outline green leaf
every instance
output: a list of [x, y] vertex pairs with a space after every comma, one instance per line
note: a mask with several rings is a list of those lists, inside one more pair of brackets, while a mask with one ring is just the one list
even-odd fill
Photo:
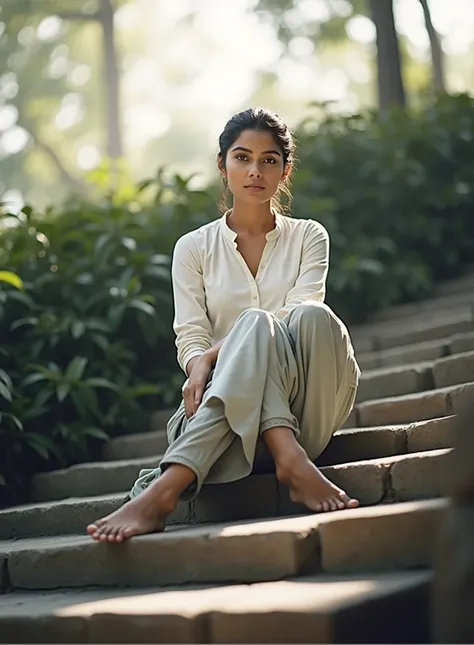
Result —
[[8, 388], [8, 389], [12, 389], [12, 381], [8, 374], [4, 371], [5, 370], [0, 369], [0, 380], [3, 381]]
[[72, 336], [76, 339], [80, 338], [84, 334], [85, 330], [86, 327], [84, 322], [79, 320], [73, 322], [71, 330], [72, 332]]
[[8, 271], [0, 271], [0, 281], [8, 283], [14, 287], [21, 290], [24, 289], [24, 284], [21, 278], [16, 274], [12, 272]]
[[128, 394], [134, 398], [139, 398], [137, 397], [159, 394], [163, 391], [163, 385], [159, 384], [142, 384], [128, 389]]
[[56, 389], [58, 401], [61, 402], [64, 400], [69, 393], [71, 389], [71, 387], [69, 383], [63, 383], [58, 385]]
[[154, 307], [148, 303], [138, 299], [134, 299], [127, 305], [131, 308], [134, 308], [145, 313], [146, 314], [154, 318], [156, 313]]
[[43, 373], [35, 373], [28, 375], [24, 380], [23, 378], [22, 384], [25, 386], [29, 385], [45, 380], [49, 380], [49, 378], [47, 374]]
[[69, 364], [66, 373], [66, 377], [68, 381], [80, 381], [81, 378], [84, 372], [85, 368], [88, 363], [88, 359], [84, 357], [76, 356]]
[[81, 435], [85, 436], [89, 436], [106, 441], [110, 441], [110, 437], [103, 429], [96, 427], [91, 426], [81, 429]]
[[28, 325], [37, 326], [38, 324], [38, 318], [34, 317], [25, 317], [27, 318], [23, 318], [19, 319], [11, 324], [10, 329], [12, 331], [23, 326]]
[[94, 387], [100, 387], [110, 389], [115, 391], [119, 391], [121, 389], [117, 385], [110, 381], [104, 378], [100, 377], [94, 377], [86, 380], [84, 382], [86, 385]]
[[10, 402], [12, 402], [12, 396], [10, 390], [5, 386], [3, 382], [0, 382], [0, 396]]

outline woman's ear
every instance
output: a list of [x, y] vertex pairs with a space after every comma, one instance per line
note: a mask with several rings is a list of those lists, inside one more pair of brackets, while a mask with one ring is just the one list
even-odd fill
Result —
[[217, 166], [220, 173], [223, 178], [226, 176], [226, 171], [223, 160], [221, 155], [219, 154], [217, 158]]
[[287, 162], [284, 169], [281, 180], [281, 182], [285, 182], [289, 176], [291, 172], [292, 168], [292, 166], [291, 162]]

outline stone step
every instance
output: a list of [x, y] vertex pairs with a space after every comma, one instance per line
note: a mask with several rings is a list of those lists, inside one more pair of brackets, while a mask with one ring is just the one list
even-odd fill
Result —
[[437, 419], [398, 425], [363, 428], [351, 428], [340, 430], [336, 432], [326, 449], [316, 461], [318, 466], [324, 466], [404, 454], [453, 447], [455, 435], [455, 415]]
[[385, 398], [357, 403], [350, 418], [351, 425], [366, 427], [408, 423], [442, 417], [458, 413], [463, 404], [474, 397], [474, 382], [472, 382], [417, 393]]
[[106, 462], [90, 462], [80, 463], [67, 468], [38, 474], [33, 477], [30, 486], [30, 497], [32, 501], [58, 500], [73, 496], [80, 497], [95, 495], [105, 495], [129, 490], [137, 478], [139, 471], [144, 468], [155, 468], [161, 460], [162, 455], [154, 455], [154, 456]]
[[119, 545], [95, 542], [87, 536], [64, 536], [0, 542], [0, 558], [4, 558], [2, 587], [18, 589], [47, 589], [100, 586], [151, 586], [172, 584], [270, 581], [309, 572], [346, 573], [390, 571], [430, 565], [438, 527], [446, 507], [446, 501], [441, 499], [379, 506], [272, 520], [208, 525], [197, 527], [174, 527], [164, 533], [137, 537]]
[[419, 392], [432, 389], [474, 381], [474, 352], [467, 352], [441, 358], [433, 361], [394, 367], [379, 368], [363, 372], [360, 381], [357, 397], [357, 401], [364, 401]]
[[429, 642], [429, 601], [432, 575], [426, 571], [348, 576], [320, 574], [303, 576], [280, 581], [222, 586], [167, 587], [142, 589], [78, 589], [43, 592], [15, 592], [0, 597], [0, 643], [259, 643], [303, 643], [386, 642], [389, 634], [391, 642], [412, 643]]
[[368, 352], [379, 350], [384, 350], [448, 337], [458, 333], [474, 332], [474, 323], [473, 314], [470, 310], [465, 313], [442, 318], [437, 315], [434, 320], [418, 322], [412, 322], [408, 320], [401, 322], [394, 322], [376, 325], [366, 325], [362, 327], [353, 327], [350, 332], [354, 347], [357, 353]]
[[[327, 466], [348, 462], [382, 457], [416, 451], [451, 447], [453, 443], [453, 416], [419, 423], [373, 428], [355, 428], [337, 432], [327, 448], [317, 461], [318, 465]], [[78, 464], [68, 468], [35, 475], [30, 487], [32, 501], [47, 501], [64, 499], [70, 497], [83, 497], [110, 494], [130, 490], [138, 475], [140, 469], [157, 467], [163, 455], [110, 462], [91, 462]]]
[[446, 315], [447, 313], [452, 312], [457, 314], [470, 309], [474, 304], [474, 288], [470, 292], [446, 294], [420, 301], [398, 305], [384, 309], [373, 314], [368, 324], [376, 324], [394, 321], [415, 320], [426, 320], [430, 318]]
[[[168, 444], [167, 438], [164, 432], [153, 436], [150, 432], [143, 432], [141, 433], [129, 434], [113, 439], [105, 446], [103, 457], [107, 460], [119, 460], [135, 458], [160, 454], [166, 451]], [[161, 410], [154, 413], [151, 422], [150, 430], [165, 430], [168, 419], [174, 414], [175, 410]]]
[[474, 332], [469, 332], [462, 334], [456, 334], [448, 338], [434, 340], [401, 347], [397, 347], [392, 349], [361, 353], [356, 356], [362, 371], [385, 367], [398, 366], [422, 362], [431, 361], [447, 356], [465, 352], [474, 351]]
[[461, 293], [474, 293], [474, 265], [470, 265], [467, 269], [467, 272], [463, 275], [459, 277], [444, 281], [437, 286], [436, 291], [437, 295]]
[[[345, 463], [322, 468], [322, 472], [332, 481], [359, 499], [362, 505], [443, 496], [448, 494], [451, 451], [447, 448]], [[198, 497], [190, 502], [181, 502], [169, 519], [170, 524], [192, 524], [243, 520], [306, 513], [307, 508], [290, 500], [287, 487], [279, 483], [273, 473], [251, 476], [235, 482], [217, 485], [204, 485]], [[35, 536], [68, 534], [85, 532], [87, 524], [118, 508], [125, 500], [125, 493], [114, 495], [87, 498], [72, 498], [4, 509], [0, 511], [0, 538], [4, 539]]]

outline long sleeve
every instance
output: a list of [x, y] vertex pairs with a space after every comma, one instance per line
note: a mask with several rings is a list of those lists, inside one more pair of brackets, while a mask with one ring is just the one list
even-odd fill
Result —
[[212, 344], [212, 328], [206, 311], [204, 286], [201, 263], [197, 246], [191, 235], [187, 234], [179, 239], [174, 247], [172, 266], [172, 276], [175, 312], [174, 323], [173, 327], [176, 334], [177, 361], [186, 374], [186, 365], [191, 359], [204, 353]]
[[287, 294], [284, 305], [275, 315], [280, 319], [287, 315], [292, 308], [308, 300], [323, 302], [325, 298], [326, 288], [326, 281], [329, 265], [329, 236], [326, 229], [318, 222], [310, 220], [305, 233], [300, 268], [298, 276], [294, 285]]

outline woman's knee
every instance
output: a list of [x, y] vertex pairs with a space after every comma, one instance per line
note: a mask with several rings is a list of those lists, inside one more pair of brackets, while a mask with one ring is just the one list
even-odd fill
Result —
[[301, 324], [302, 323], [317, 325], [331, 325], [334, 315], [330, 308], [323, 302], [311, 301], [306, 301], [296, 306], [291, 313], [291, 319], [297, 321]]
[[261, 309], [257, 308], [249, 308], [240, 314], [236, 321], [235, 325], [240, 324], [245, 324], [250, 323], [254, 325], [267, 327], [268, 328], [272, 321], [272, 316], [267, 312]]

